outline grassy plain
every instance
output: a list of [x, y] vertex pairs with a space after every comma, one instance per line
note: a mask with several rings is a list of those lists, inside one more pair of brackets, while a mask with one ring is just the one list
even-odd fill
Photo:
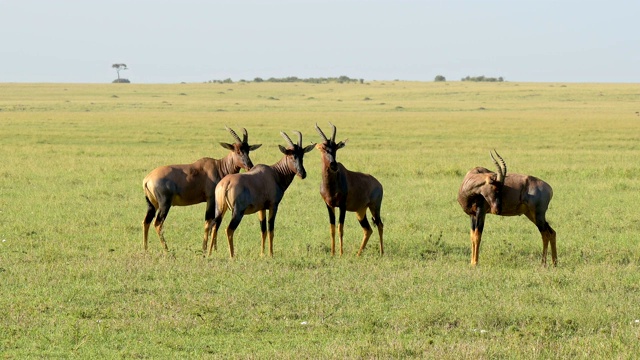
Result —
[[[474, 83], [373, 82], [364, 84], [285, 84], [255, 83], [147, 85], [125, 84], [0, 84], [0, 356], [4, 358], [292, 358], [635, 358], [640, 351], [640, 161], [640, 87], [635, 84]], [[149, 252], [142, 252], [141, 222], [146, 208], [141, 186], [143, 176], [158, 165], [192, 162], [203, 156], [222, 157], [227, 152], [216, 143], [232, 141], [224, 126], [248, 128], [250, 141], [264, 145], [252, 155], [253, 162], [271, 164], [281, 158], [276, 144], [284, 144], [278, 131], [302, 130], [305, 143], [320, 141], [312, 125], [328, 128], [328, 120], [337, 125], [339, 138], [350, 142], [337, 156], [348, 168], [374, 174], [385, 187], [382, 216], [385, 226], [385, 257], [379, 258], [375, 233], [361, 259], [354, 256], [362, 234], [354, 215], [347, 214], [345, 257], [330, 257], [326, 209], [319, 195], [320, 159], [317, 150], [306, 155], [307, 180], [295, 179], [284, 198], [276, 221], [275, 258], [259, 258], [259, 226], [255, 215], [245, 217], [236, 234], [236, 260], [229, 261], [225, 236], [219, 237], [219, 250], [209, 259], [200, 255], [204, 205], [171, 209], [164, 231], [172, 254], [164, 256], [155, 233], [151, 233]], [[470, 268], [469, 222], [455, 200], [464, 173], [476, 165], [492, 167], [488, 152], [495, 147], [505, 159], [510, 171], [537, 175], [555, 188], [547, 218], [558, 234], [559, 267], [540, 267], [541, 239], [535, 227], [525, 217], [505, 218], [488, 215], [478, 268]]]

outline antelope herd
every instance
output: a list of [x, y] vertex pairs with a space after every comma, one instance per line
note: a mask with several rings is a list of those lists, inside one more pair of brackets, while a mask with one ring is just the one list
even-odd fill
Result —
[[[276, 213], [285, 192], [296, 176], [305, 179], [306, 173], [303, 163], [304, 154], [316, 148], [320, 151], [322, 166], [320, 192], [329, 214], [331, 249], [331, 256], [335, 255], [335, 207], [339, 210], [338, 226], [340, 255], [343, 255], [343, 231], [346, 211], [355, 212], [364, 234], [357, 255], [360, 256], [373, 232], [366, 216], [367, 208], [371, 212], [373, 224], [378, 228], [380, 256], [384, 254], [381, 209], [383, 190], [381, 183], [371, 175], [349, 170], [335, 159], [337, 151], [345, 146], [348, 140], [336, 142], [336, 127], [330, 123], [332, 131], [329, 139], [316, 123], [315, 128], [321, 138], [321, 143], [303, 146], [302, 133], [295, 131], [299, 140], [295, 144], [286, 133], [280, 132], [289, 147], [278, 146], [283, 155], [282, 159], [271, 166], [260, 164], [254, 166], [248, 152], [258, 149], [262, 144], [249, 145], [247, 131], [243, 127], [243, 140], [231, 128], [225, 127], [235, 140], [235, 144], [219, 143], [231, 152], [222, 159], [203, 158], [191, 164], [161, 166], [150, 172], [143, 180], [143, 188], [148, 208], [143, 224], [143, 248], [147, 251], [149, 226], [155, 217], [154, 226], [165, 252], [168, 248], [163, 233], [163, 225], [171, 206], [186, 206], [206, 202], [203, 251], [206, 256], [209, 237], [208, 256], [217, 248], [217, 233], [227, 210], [231, 210], [232, 217], [226, 231], [230, 257], [234, 257], [233, 235], [244, 215], [258, 213], [261, 231], [261, 255], [264, 255], [267, 232], [269, 240], [269, 255], [273, 257], [273, 243]], [[471, 266], [477, 266], [486, 213], [502, 216], [525, 215], [540, 231], [543, 243], [542, 264], [546, 266], [547, 251], [550, 244], [553, 266], [557, 266], [556, 233], [546, 220], [546, 212], [553, 195], [552, 186], [534, 176], [507, 173], [507, 165], [495, 150], [489, 153], [498, 171], [493, 172], [483, 167], [475, 167], [466, 174], [460, 187], [457, 199], [463, 211], [471, 217]]]
[[206, 251], [207, 239], [213, 221], [215, 208], [214, 192], [218, 182], [228, 175], [238, 173], [241, 169], [250, 170], [253, 166], [248, 152], [258, 149], [261, 145], [249, 145], [247, 131], [243, 128], [243, 141], [232, 129], [226, 128], [236, 140], [235, 144], [219, 143], [223, 147], [231, 151], [227, 156], [219, 160], [205, 157], [191, 164], [162, 166], [151, 171], [143, 180], [143, 187], [148, 207], [147, 213], [143, 223], [143, 244], [145, 251], [148, 246], [148, 232], [152, 219], [156, 218], [154, 225], [164, 250], [169, 251], [163, 235], [163, 225], [171, 206], [187, 206], [205, 202], [207, 203], [205, 215], [205, 234], [202, 251]]
[[296, 176], [302, 179], [307, 178], [303, 163], [304, 154], [312, 150], [315, 144], [303, 148], [301, 132], [297, 132], [299, 140], [295, 145], [286, 133], [280, 132], [290, 147], [285, 148], [279, 144], [279, 149], [284, 155], [280, 161], [273, 165], [269, 166], [261, 164], [257, 165], [247, 172], [239, 174], [231, 174], [222, 179], [215, 188], [215, 216], [211, 246], [209, 250], [209, 256], [216, 245], [216, 239], [218, 228], [227, 209], [232, 209], [232, 217], [226, 231], [229, 246], [230, 256], [234, 257], [233, 236], [234, 232], [245, 214], [252, 214], [257, 212], [261, 227], [262, 247], [262, 256], [264, 253], [265, 241], [267, 229], [266, 211], [269, 210], [268, 230], [269, 236], [269, 254], [273, 257], [273, 243], [275, 220], [279, 204], [283, 197], [285, 192]]

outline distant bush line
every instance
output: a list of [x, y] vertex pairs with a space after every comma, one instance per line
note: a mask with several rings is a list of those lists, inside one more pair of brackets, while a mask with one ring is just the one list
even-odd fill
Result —
[[[364, 79], [352, 79], [347, 76], [333, 77], [309, 78], [299, 78], [295, 76], [289, 76], [291, 77], [280, 78], [276, 78], [272, 77], [267, 79], [265, 79], [258, 77], [254, 78], [253, 82], [263, 82], [286, 83], [302, 82], [307, 83], [364, 83]], [[235, 82], [229, 78], [224, 80], [210, 80], [206, 83], [231, 83]], [[246, 80], [242, 79], [238, 82], [251, 82]]]
[[[283, 83], [294, 83], [298, 82], [319, 84], [324, 83], [358, 83], [363, 84], [365, 79], [355, 79], [347, 76], [333, 77], [305, 78], [301, 78], [294, 76], [288, 76], [290, 77], [278, 78], [273, 77], [266, 79], [257, 77], [252, 80], [248, 80], [242, 79], [236, 82], [244, 83], [245, 82], [254, 82], [258, 83], [262, 82]], [[487, 77], [483, 75], [474, 77], [468, 76], [461, 79], [461, 81], [484, 82], [503, 82], [505, 78], [501, 77], [496, 78], [494, 77]], [[222, 80], [214, 80], [204, 81], [207, 83], [218, 83], [222, 84], [227, 83], [234, 83], [234, 81], [230, 78]], [[442, 82], [446, 81], [446, 77], [439, 75], [435, 77], [434, 81], [438, 82]]]
[[499, 78], [491, 77], [479, 76], [475, 77], [465, 76], [467, 77], [461, 79], [461, 81], [465, 81], [484, 82], [502, 82], [504, 81], [503, 77], [497, 77]]

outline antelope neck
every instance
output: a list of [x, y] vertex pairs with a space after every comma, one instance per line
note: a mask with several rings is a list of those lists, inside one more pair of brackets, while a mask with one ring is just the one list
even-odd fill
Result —
[[297, 172], [291, 171], [287, 163], [288, 161], [286, 154], [281, 160], [271, 166], [272, 169], [274, 169], [277, 175], [276, 181], [278, 185], [285, 189], [290, 185], [294, 178]]
[[241, 167], [236, 166], [233, 161], [233, 154], [229, 153], [228, 155], [221, 159], [220, 158], [220, 163], [219, 170], [223, 176], [229, 174], [237, 173], [240, 171]]

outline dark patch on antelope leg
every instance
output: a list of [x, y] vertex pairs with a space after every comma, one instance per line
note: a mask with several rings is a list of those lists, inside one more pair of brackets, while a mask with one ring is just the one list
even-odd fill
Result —
[[159, 210], [155, 220], [154, 226], [159, 237], [162, 245], [165, 251], [168, 251], [168, 247], [164, 238], [163, 233], [163, 224], [167, 216], [171, 206], [171, 201], [165, 198], [164, 201], [159, 203]]
[[244, 214], [242, 211], [237, 211], [237, 209], [234, 209], [233, 216], [226, 230], [227, 237], [229, 246], [230, 256], [232, 259], [234, 256], [233, 239], [233, 235], [240, 223]]
[[220, 214], [218, 214], [213, 220], [213, 225], [212, 229], [211, 242], [209, 249], [208, 255], [211, 256], [212, 252], [215, 249], [217, 252], [217, 235], [224, 213]]
[[343, 244], [344, 228], [344, 224], [346, 213], [346, 205], [347, 204], [343, 205], [339, 208], [339, 228], [338, 226], [339, 236], [340, 254], [342, 257], [343, 253]]
[[344, 223], [346, 215], [346, 205], [339, 208], [339, 223], [342, 224]]
[[242, 219], [243, 215], [242, 213], [239, 214], [235, 213], [228, 226], [228, 229], [235, 231], [239, 225]]
[[476, 218], [477, 220], [476, 224], [477, 230], [480, 234], [481, 235], [483, 231], [486, 214], [486, 210], [484, 205], [480, 204], [477, 208]]
[[372, 229], [366, 217], [360, 220], [359, 221], [359, 222], [362, 228], [368, 230], [372, 230]]
[[227, 237], [229, 246], [230, 256], [232, 258], [234, 257], [233, 236], [235, 231], [239, 225], [244, 215], [244, 211], [239, 209], [235, 208], [233, 210], [233, 216], [226, 230]]
[[275, 207], [269, 211], [269, 218], [268, 222], [269, 232], [269, 252], [271, 257], [273, 257], [273, 243], [275, 227], [275, 221], [278, 209], [279, 208]]
[[327, 208], [329, 216], [329, 220], [330, 224], [334, 224], [335, 226], [335, 215], [334, 208], [327, 205]]
[[144, 223], [149, 224], [150, 224], [155, 216], [155, 214], [157, 210], [153, 204], [151, 202], [148, 197], [145, 196], [145, 198], [148, 207], [146, 217], [145, 215]]
[[473, 215], [471, 215], [471, 240], [472, 244], [471, 265], [476, 266], [479, 260], [479, 252], [481, 240], [484, 224], [486, 214], [484, 204], [484, 202], [480, 202], [476, 204], [476, 213]]
[[205, 213], [205, 220], [213, 220], [215, 217], [216, 206], [215, 205], [215, 200], [209, 200], [207, 203], [207, 205]]
[[267, 232], [267, 222], [265, 218], [264, 218], [260, 220], [260, 226], [262, 234]]
[[205, 214], [205, 232], [203, 242], [203, 254], [206, 255], [207, 249], [207, 245], [209, 237], [210, 237], [214, 219], [215, 217], [215, 199], [208, 199]]
[[264, 254], [265, 244], [267, 232], [266, 210], [262, 210], [258, 212], [258, 216], [260, 224], [261, 234], [261, 256], [265, 255]]
[[364, 234], [363, 235], [363, 239], [359, 250], [356, 256], [360, 256], [362, 252], [363, 252], [370, 237], [373, 232], [371, 227], [366, 217], [366, 208], [364, 212], [360, 211], [357, 214], [358, 220], [360, 224], [363, 229]]
[[384, 255], [383, 240], [383, 230], [384, 226], [378, 214], [378, 217], [372, 217], [372, 221], [377, 228], [379, 233], [380, 247], [380, 255]]
[[151, 202], [148, 197], [145, 196], [146, 201], [148, 206], [147, 213], [143, 221], [143, 246], [144, 250], [148, 250], [148, 232], [150, 225], [154, 218], [156, 213], [156, 209]]
[[330, 228], [331, 250], [331, 255], [334, 256], [335, 254], [335, 213], [334, 208], [328, 205], [326, 205], [328, 212], [329, 216]]
[[536, 222], [536, 225], [541, 234], [543, 243], [543, 247], [542, 264], [546, 267], [547, 251], [549, 243], [551, 244], [552, 262], [554, 266], [557, 266], [557, 261], [556, 238], [556, 232], [551, 227], [546, 220], [540, 220]]
[[547, 222], [547, 225], [549, 233], [549, 240], [551, 245], [552, 259], [553, 266], [556, 267], [557, 265], [557, 260], [556, 239], [556, 231], [551, 228]]

